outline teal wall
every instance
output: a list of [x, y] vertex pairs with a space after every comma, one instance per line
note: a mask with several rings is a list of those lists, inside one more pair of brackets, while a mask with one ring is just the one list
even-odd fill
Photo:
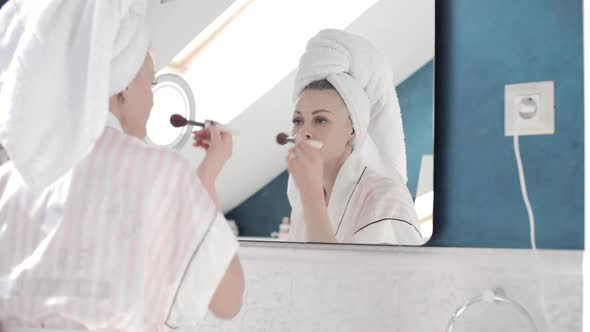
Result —
[[521, 137], [520, 144], [531, 204], [535, 211], [537, 230], [537, 244], [539, 248], [582, 249], [584, 244], [584, 175], [583, 34], [582, 0], [452, 0], [437, 2], [437, 32], [435, 71], [436, 98], [435, 191], [435, 238], [428, 244], [445, 246], [526, 248], [530, 247], [528, 219], [521, 195], [511, 136], [504, 137], [504, 84], [552, 80], [555, 84], [556, 135]]

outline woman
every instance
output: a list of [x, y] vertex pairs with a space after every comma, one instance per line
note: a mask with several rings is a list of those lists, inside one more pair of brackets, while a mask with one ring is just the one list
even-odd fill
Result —
[[[297, 138], [297, 144], [290, 149], [287, 160], [290, 175], [288, 193], [292, 208], [290, 240], [295, 241], [414, 245], [423, 245], [411, 196], [406, 186], [406, 162], [401, 116], [393, 82], [383, 56], [367, 41], [361, 37], [339, 30], [324, 30], [309, 41], [305, 52], [301, 59], [294, 85], [296, 105], [293, 115], [293, 133]], [[310, 140], [320, 141], [322, 148], [318, 149], [309, 144]]]
[[[219, 317], [228, 319], [236, 315], [241, 307], [244, 284], [242, 270], [236, 253], [238, 245], [221, 213], [215, 190], [215, 179], [231, 154], [231, 136], [211, 127], [195, 135], [195, 146], [207, 149], [206, 158], [196, 171], [175, 152], [149, 147], [143, 141], [152, 103], [153, 62], [148, 52], [148, 40], [144, 24], [148, 2], [141, 0], [45, 0], [40, 2], [10, 1], [0, 11], [0, 144], [6, 147], [11, 160], [0, 167], [0, 322], [8, 332], [23, 328], [125, 331], [159, 331], [185, 326], [192, 326], [210, 310]], [[112, 119], [105, 129], [107, 117]]]

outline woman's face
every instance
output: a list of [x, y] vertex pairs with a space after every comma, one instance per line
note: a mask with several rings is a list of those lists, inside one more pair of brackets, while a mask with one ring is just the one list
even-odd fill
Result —
[[153, 104], [153, 97], [152, 86], [154, 79], [154, 66], [152, 57], [148, 54], [140, 71], [136, 77], [122, 94], [123, 102], [120, 102], [120, 109], [119, 119], [124, 130], [128, 134], [139, 138], [144, 139], [146, 135], [146, 126]]
[[340, 160], [344, 160], [351, 153], [351, 147], [346, 144], [351, 143], [354, 136], [352, 125], [347, 108], [337, 91], [332, 89], [320, 90], [307, 89], [302, 92], [296, 103], [296, 108], [293, 114], [293, 120], [292, 135], [306, 136], [307, 138], [319, 141], [323, 143], [322, 156], [325, 162]]

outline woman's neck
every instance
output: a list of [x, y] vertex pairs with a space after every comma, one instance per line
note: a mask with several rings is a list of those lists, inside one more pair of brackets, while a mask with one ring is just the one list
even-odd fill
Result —
[[333, 161], [328, 161], [324, 163], [324, 179], [323, 183], [324, 189], [325, 194], [326, 204], [327, 205], [331, 196], [336, 179], [340, 170], [345, 162], [351, 154], [351, 150], [344, 153], [342, 157], [337, 159]]

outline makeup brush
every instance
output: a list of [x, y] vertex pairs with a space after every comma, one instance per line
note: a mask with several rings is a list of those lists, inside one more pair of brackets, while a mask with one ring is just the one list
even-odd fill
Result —
[[[286, 134], [284, 133], [280, 133], [276, 135], [276, 140], [279, 145], [284, 145], [288, 143], [296, 143], [296, 141], [295, 137], [290, 137]], [[322, 142], [310, 139], [309, 141], [308, 139], [308, 143], [315, 148], [320, 149], [322, 148], [323, 144]]]
[[183, 116], [179, 114], [173, 114], [170, 118], [170, 122], [172, 126], [177, 127], [182, 127], [188, 125], [198, 126], [205, 128], [209, 125], [214, 125], [220, 129], [223, 132], [232, 133], [230, 134], [237, 135], [238, 131], [210, 120], [205, 120], [205, 123], [200, 122], [191, 120], [188, 120]]

